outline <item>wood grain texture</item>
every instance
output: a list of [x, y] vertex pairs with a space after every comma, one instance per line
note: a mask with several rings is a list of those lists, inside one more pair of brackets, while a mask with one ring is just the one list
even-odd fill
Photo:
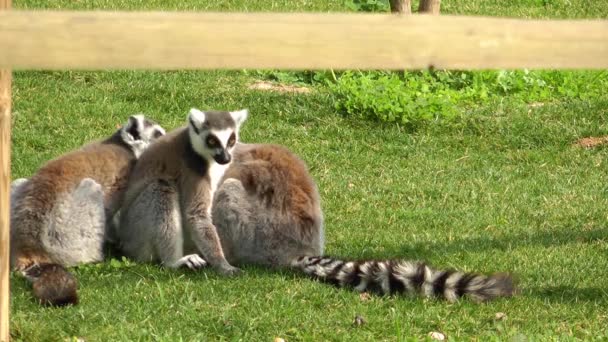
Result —
[[[0, 70], [0, 342], [8, 342], [10, 337], [9, 324], [10, 299], [9, 282], [9, 272], [10, 270], [9, 259], [10, 248], [9, 243], [10, 238], [9, 235], [10, 186], [11, 120], [11, 72], [8, 70]], [[0, 13], [11, 7], [11, 0], [0, 0]]]
[[418, 9], [419, 13], [426, 13], [435, 15], [439, 15], [440, 14], [440, 10], [441, 0], [420, 0], [419, 7]]
[[9, 231], [10, 186], [11, 120], [11, 72], [8, 70], [0, 70], [0, 341], [4, 342], [9, 340], [9, 308], [10, 304], [9, 295], [9, 273], [10, 269], [9, 262]]
[[4, 342], [9, 340], [9, 274], [10, 269], [9, 262], [9, 231], [10, 186], [11, 120], [11, 72], [8, 70], [0, 70], [0, 341]]
[[345, 69], [411, 69], [432, 67], [449, 69], [532, 68], [608, 68], [608, 20], [559, 21], [447, 16], [371, 14], [233, 13], [147, 12], [57, 12], [8, 11], [0, 14], [0, 67], [22, 69], [210, 69], [218, 68]]

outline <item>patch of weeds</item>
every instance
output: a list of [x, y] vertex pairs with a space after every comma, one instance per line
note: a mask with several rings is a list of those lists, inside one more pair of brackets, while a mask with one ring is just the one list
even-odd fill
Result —
[[492, 100], [507, 99], [511, 102], [522, 103], [577, 100], [586, 100], [603, 97], [608, 86], [608, 71], [579, 71], [575, 72], [541, 71], [502, 71], [437, 71], [391, 72], [387, 71], [345, 72], [333, 82], [328, 85], [335, 98], [335, 108], [348, 115], [387, 122], [396, 122], [404, 124], [412, 124], [436, 120], [450, 120], [467, 109], [487, 103]]
[[343, 3], [348, 9], [359, 12], [385, 12], [389, 11], [390, 6], [388, 0], [347, 0]]
[[329, 86], [336, 99], [335, 107], [347, 114], [362, 118], [371, 119], [387, 122], [398, 122], [404, 124], [412, 124], [417, 122], [443, 118], [449, 119], [456, 114], [453, 104], [453, 100], [441, 82], [428, 82], [423, 78], [416, 77], [406, 78], [395, 73], [383, 72], [345, 72], [337, 81]]
[[312, 70], [294, 71], [268, 70], [249, 70], [244, 72], [255, 77], [279, 83], [284, 84], [304, 85], [321, 84], [326, 84], [336, 80], [335, 74], [331, 71], [310, 71]]
[[595, 99], [605, 97], [605, 90], [608, 86], [608, 71], [536, 71], [522, 70], [510, 71], [506, 70], [488, 71], [451, 71], [447, 70], [431, 71], [290, 71], [264, 70], [266, 71], [251, 71], [258, 77], [282, 84], [309, 85], [327, 88], [334, 99], [335, 108], [347, 115], [366, 119], [410, 125], [433, 121], [448, 121], [473, 108], [498, 100], [524, 104], [528, 103]]

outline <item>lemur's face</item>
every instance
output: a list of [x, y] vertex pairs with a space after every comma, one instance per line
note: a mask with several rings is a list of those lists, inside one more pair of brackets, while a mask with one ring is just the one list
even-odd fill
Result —
[[202, 112], [193, 108], [188, 116], [190, 140], [194, 150], [200, 155], [208, 160], [212, 159], [219, 164], [225, 165], [231, 161], [231, 153], [238, 140], [238, 131], [240, 126], [245, 120], [248, 114], [247, 110], [243, 110], [234, 112], [228, 112], [212, 111]]
[[234, 130], [230, 129], [217, 131], [213, 130], [206, 132], [205, 145], [207, 149], [210, 153], [215, 161], [220, 164], [228, 164], [231, 160], [231, 152], [233, 148], [236, 143], [236, 134]]
[[147, 118], [143, 114], [131, 115], [129, 120], [121, 129], [121, 136], [125, 143], [130, 146], [137, 158], [151, 143], [152, 143], [166, 133], [164, 129], [155, 122]]

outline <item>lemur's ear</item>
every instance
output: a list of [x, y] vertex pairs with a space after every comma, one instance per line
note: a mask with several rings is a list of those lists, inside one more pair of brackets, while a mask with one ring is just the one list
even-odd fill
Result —
[[141, 140], [141, 133], [143, 129], [144, 116], [140, 114], [136, 115], [133, 115], [129, 117], [128, 121], [122, 129], [123, 133], [125, 139], [134, 140]]
[[205, 113], [195, 108], [191, 108], [189, 113], [188, 118], [189, 125], [192, 127], [196, 134], [199, 134], [203, 124], [204, 124], [206, 120], [206, 116]]
[[239, 111], [230, 112], [231, 117], [232, 117], [235, 122], [238, 128], [247, 118], [248, 114], [248, 109], [243, 109]]

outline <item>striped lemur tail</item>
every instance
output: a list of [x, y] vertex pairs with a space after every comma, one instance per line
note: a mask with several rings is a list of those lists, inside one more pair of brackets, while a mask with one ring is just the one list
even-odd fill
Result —
[[436, 270], [421, 262], [400, 260], [364, 261], [344, 261], [328, 257], [312, 256], [304, 256], [296, 259], [292, 262], [291, 266], [302, 271], [306, 274], [322, 281], [330, 283], [340, 287], [351, 287], [360, 292], [368, 291], [383, 294], [417, 294], [427, 297], [440, 297], [452, 302], [466, 295], [475, 301], [486, 301], [501, 297], [508, 297], [514, 295], [515, 287], [512, 277], [507, 274], [499, 273], [488, 276], [451, 270]]
[[76, 278], [61, 265], [53, 263], [35, 263], [24, 269], [22, 273], [32, 284], [34, 297], [43, 305], [58, 306], [62, 306], [72, 304], [74, 305], [78, 303], [77, 286]]

